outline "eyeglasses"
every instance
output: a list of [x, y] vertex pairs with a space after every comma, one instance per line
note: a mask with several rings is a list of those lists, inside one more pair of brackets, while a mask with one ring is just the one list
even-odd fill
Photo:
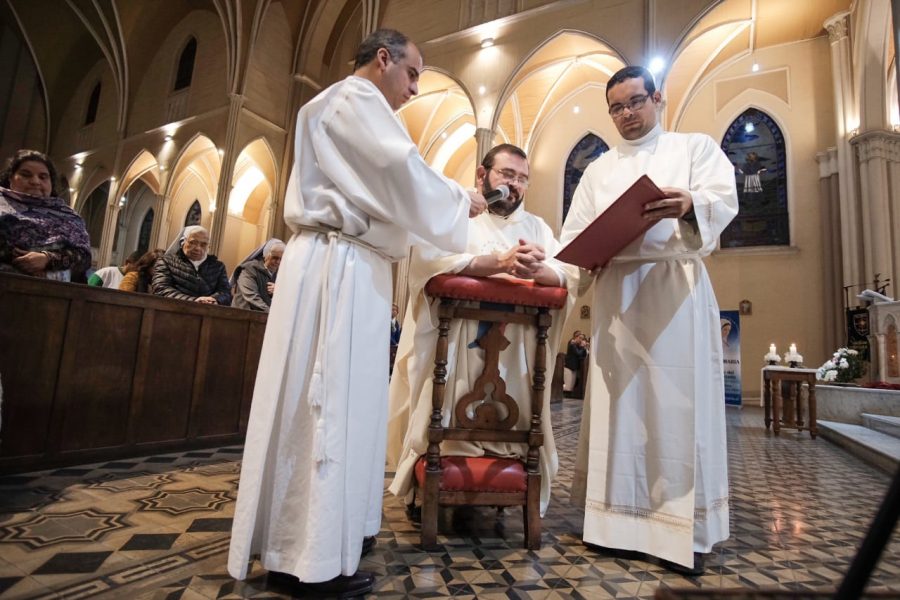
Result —
[[622, 116], [626, 108], [633, 113], [642, 108], [650, 97], [651, 96], [646, 94], [644, 95], [636, 96], [632, 98], [627, 102], [623, 104], [615, 104], [609, 107], [609, 114], [614, 118], [618, 118]]
[[527, 176], [519, 175], [513, 171], [508, 169], [498, 169], [492, 168], [490, 169], [505, 179], [504, 180], [510, 183], [516, 184], [523, 188], [528, 188], [529, 184], [529, 180]]
[[187, 246], [192, 247], [196, 247], [205, 248], [209, 245], [208, 241], [200, 241], [191, 239], [185, 242]]

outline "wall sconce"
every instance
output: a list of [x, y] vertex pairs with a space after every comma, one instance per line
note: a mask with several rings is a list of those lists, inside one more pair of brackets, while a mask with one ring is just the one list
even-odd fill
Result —
[[75, 163], [75, 167], [74, 165], [75, 170], [81, 170], [83, 167], [82, 163], [78, 162], [80, 163]]
[[173, 137], [171, 134], [164, 136], [164, 140], [165, 142], [169, 142], [173, 141]]
[[487, 37], [483, 39], [482, 39], [480, 44], [482, 49], [485, 49], [494, 46], [494, 38], [492, 37]]

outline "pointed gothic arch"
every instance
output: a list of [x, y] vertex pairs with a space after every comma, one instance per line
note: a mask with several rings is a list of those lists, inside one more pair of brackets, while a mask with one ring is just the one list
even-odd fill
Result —
[[722, 234], [720, 242], [722, 248], [733, 248], [763, 246], [790, 246], [790, 220], [788, 201], [787, 156], [784, 136], [780, 127], [770, 115], [760, 109], [752, 107], [742, 112], [729, 126], [722, 141], [722, 148], [735, 167], [740, 212]]
[[609, 150], [608, 144], [600, 137], [592, 132], [588, 132], [577, 142], [568, 155], [565, 165], [563, 184], [562, 218], [559, 222], [564, 222], [571, 204], [574, 192], [587, 166], [605, 152]]

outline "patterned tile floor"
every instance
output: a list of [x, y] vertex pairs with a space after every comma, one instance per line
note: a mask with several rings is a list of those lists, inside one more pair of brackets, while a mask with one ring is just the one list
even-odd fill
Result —
[[[732, 520], [732, 537], [715, 549], [705, 576], [689, 580], [651, 564], [608, 557], [588, 549], [580, 543], [582, 512], [567, 503], [581, 410], [580, 401], [567, 400], [553, 410], [561, 467], [544, 530], [542, 550], [524, 552], [520, 512], [513, 508], [498, 516], [493, 509], [461, 509], [443, 514], [440, 552], [426, 553], [417, 549], [418, 528], [408, 521], [402, 503], [387, 494], [378, 544], [360, 567], [378, 574], [375, 593], [380, 598], [651, 598], [658, 587], [699, 589], [740, 587], [791, 590], [830, 590], [840, 581], [888, 485], [889, 477], [823, 440], [789, 432], [776, 439], [763, 428], [761, 411], [754, 407], [728, 410], [728, 427]], [[163, 455], [0, 478], [0, 598], [120, 598], [204, 600], [210, 598], [287, 598], [283, 591], [269, 585], [257, 562], [247, 581], [235, 582], [225, 572], [230, 526], [239, 473], [241, 447]], [[896, 532], [870, 582], [870, 589], [900, 594], [900, 541]]]

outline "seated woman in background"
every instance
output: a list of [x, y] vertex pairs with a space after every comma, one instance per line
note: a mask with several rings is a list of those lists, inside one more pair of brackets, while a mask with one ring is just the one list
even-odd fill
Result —
[[150, 293], [150, 285], [153, 275], [153, 269], [157, 260], [165, 253], [165, 249], [156, 249], [147, 252], [139, 258], [135, 264], [127, 271], [119, 285], [118, 289], [126, 291], [146, 293]]
[[91, 258], [89, 237], [83, 219], [61, 198], [57, 197], [57, 180], [55, 167], [47, 156], [34, 150], [19, 150], [8, 162], [6, 168], [0, 174], [0, 271], [19, 273], [65, 281], [84, 281], [84, 271], [90, 266]]

